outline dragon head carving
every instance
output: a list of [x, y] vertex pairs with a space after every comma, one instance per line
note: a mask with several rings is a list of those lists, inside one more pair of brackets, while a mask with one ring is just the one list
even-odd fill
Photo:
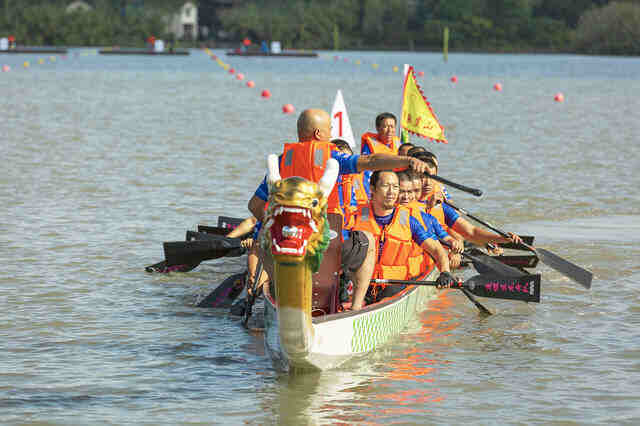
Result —
[[295, 263], [309, 262], [313, 272], [317, 271], [321, 262], [323, 254], [329, 244], [329, 224], [327, 220], [327, 201], [336, 180], [338, 172], [338, 163], [332, 159], [328, 160], [324, 175], [317, 184], [306, 179], [297, 176], [281, 179], [278, 167], [278, 157], [272, 154], [268, 159], [268, 181], [270, 194], [268, 207], [264, 221], [265, 231], [260, 242], [264, 250], [270, 252], [276, 261]]

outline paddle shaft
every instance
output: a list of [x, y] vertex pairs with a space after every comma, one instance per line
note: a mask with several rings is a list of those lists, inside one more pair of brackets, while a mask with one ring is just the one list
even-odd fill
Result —
[[[540, 259], [544, 263], [565, 276], [575, 281], [589, 290], [594, 275], [589, 271], [545, 249], [538, 249], [530, 245], [523, 243], [522, 245], [532, 252], [536, 254]], [[505, 232], [485, 221], [471, 214], [465, 210], [454, 205], [448, 201], [444, 201], [451, 207], [490, 229], [504, 237], [510, 237]]]
[[[509, 277], [493, 274], [481, 274], [470, 278], [464, 282], [458, 282], [450, 286], [450, 288], [465, 290], [477, 296], [483, 297], [534, 302], [539, 303], [540, 299], [540, 275], [523, 275], [516, 277]], [[438, 286], [437, 281], [402, 280], [398, 279], [372, 279], [371, 282], [378, 284], [394, 284], [413, 285]]]
[[425, 173], [426, 176], [437, 181], [449, 186], [471, 194], [477, 197], [481, 196], [483, 192], [479, 189], [468, 187], [464, 185], [453, 182], [445, 178], [441, 177], [437, 175], [432, 175], [428, 173]]

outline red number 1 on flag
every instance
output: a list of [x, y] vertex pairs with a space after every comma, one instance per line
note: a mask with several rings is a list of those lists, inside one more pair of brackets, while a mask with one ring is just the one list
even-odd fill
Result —
[[339, 124], [339, 136], [341, 137], [343, 136], [342, 131], [342, 111], [339, 111], [335, 114], [334, 114], [333, 118], [338, 118]]

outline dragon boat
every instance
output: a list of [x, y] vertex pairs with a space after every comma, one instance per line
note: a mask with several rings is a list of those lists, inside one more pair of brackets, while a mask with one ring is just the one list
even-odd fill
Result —
[[[436, 295], [435, 287], [409, 286], [393, 296], [367, 306], [359, 311], [343, 310], [338, 296], [341, 247], [341, 216], [327, 213], [327, 197], [336, 181], [339, 168], [335, 160], [329, 160], [324, 175], [317, 184], [299, 177], [280, 178], [277, 157], [271, 154], [268, 160], [268, 180], [270, 187], [269, 205], [259, 243], [265, 255], [265, 262], [273, 262], [272, 283], [264, 288], [265, 303], [264, 316], [266, 350], [277, 369], [292, 372], [335, 368], [351, 358], [369, 353], [398, 335], [417, 314], [425, 309], [425, 302]], [[433, 268], [421, 278], [430, 279], [438, 272]]]

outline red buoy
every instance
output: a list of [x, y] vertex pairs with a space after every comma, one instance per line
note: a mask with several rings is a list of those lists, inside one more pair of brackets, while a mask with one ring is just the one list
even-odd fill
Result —
[[419, 77], [423, 77], [425, 73], [422, 71], [418, 71], [417, 74]]
[[244, 78], [244, 74], [240, 73], [237, 73], [236, 75], [236, 79], [239, 80], [243, 80]]
[[9, 72], [11, 68], [10, 67], [9, 65], [3, 65], [2, 68], [2, 72]]
[[451, 82], [456, 83], [458, 82], [458, 77], [454, 75], [454, 77], [453, 75], [450, 79]]
[[229, 71], [230, 74], [234, 74], [235, 73], [235, 69], [234, 68], [230, 68]]
[[501, 83], [495, 83], [493, 87], [494, 90], [497, 91], [502, 91], [502, 87]]
[[560, 92], [555, 95], [554, 100], [557, 102], [563, 102], [564, 100], [564, 95]]
[[250, 80], [248, 82], [247, 80], [246, 86], [250, 88], [253, 88], [255, 85], [254, 81]]
[[288, 114], [293, 114], [295, 110], [292, 104], [284, 104], [282, 108], [283, 113]]
[[261, 97], [266, 99], [271, 97], [271, 92], [269, 90], [265, 89], [261, 92]]

